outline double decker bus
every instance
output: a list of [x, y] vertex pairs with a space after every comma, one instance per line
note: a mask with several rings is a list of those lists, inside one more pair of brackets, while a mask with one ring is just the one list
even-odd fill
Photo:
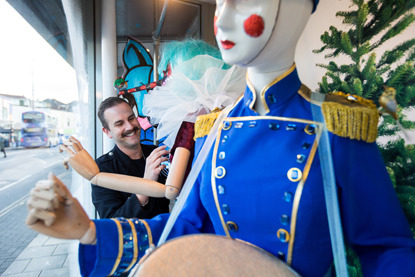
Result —
[[49, 147], [54, 146], [58, 144], [58, 136], [56, 122], [56, 118], [50, 116], [42, 112], [38, 111], [30, 111], [22, 113], [22, 130], [21, 145], [26, 148], [33, 147]]

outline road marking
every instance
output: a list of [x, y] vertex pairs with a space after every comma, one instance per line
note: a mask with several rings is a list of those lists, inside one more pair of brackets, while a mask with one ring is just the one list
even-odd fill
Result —
[[0, 211], [0, 218], [7, 214], [15, 208], [24, 205], [26, 203], [30, 196], [31, 195], [27, 194], [14, 202]]
[[[31, 195], [27, 194], [14, 202], [0, 211], [0, 218], [12, 211], [14, 209], [20, 206], [25, 205]], [[21, 179], [2, 188], [0, 188], [0, 192], [1, 191], [18, 183], [32, 176], [33, 175], [27, 175]], [[62, 173], [57, 176], [60, 179], [69, 174], [71, 174], [72, 171], [68, 171], [63, 173]], [[51, 167], [61, 161], [58, 161], [53, 163], [47, 167], [45, 168]]]
[[[8, 188], [13, 186], [22, 181], [32, 176], [33, 175], [28, 175], [8, 185], [1, 188], [0, 187], [0, 192]], [[47, 166], [40, 170], [43, 170], [53, 166], [56, 165], [56, 164], [62, 162], [60, 161], [56, 161], [51, 164]]]
[[19, 180], [12, 183], [4, 187], [0, 188], [0, 193], [3, 189], [4, 190], [12, 186], [13, 186], [18, 183], [32, 176], [33, 175], [28, 175], [20, 179]]

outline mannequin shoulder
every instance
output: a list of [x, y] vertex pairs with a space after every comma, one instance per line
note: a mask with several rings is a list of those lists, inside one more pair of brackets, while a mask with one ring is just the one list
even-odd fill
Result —
[[[379, 119], [379, 112], [375, 105], [372, 101], [359, 96], [337, 92], [336, 92], [325, 95], [324, 101], [321, 106], [322, 111], [328, 131], [338, 136], [363, 141], [370, 143], [374, 142], [377, 137], [377, 131]], [[302, 86], [298, 93], [308, 101], [314, 104], [311, 98], [311, 90], [304, 86]]]
[[194, 139], [200, 138], [205, 136], [208, 135], [220, 113], [219, 111], [215, 111], [205, 115], [201, 115], [197, 117], [194, 127], [195, 134]]
[[322, 106], [322, 112], [324, 116], [327, 128], [331, 132], [339, 136], [364, 141], [371, 143], [375, 141], [377, 137], [377, 131], [379, 119], [379, 112], [376, 107], [376, 105], [372, 101], [359, 96], [341, 93], [340, 91], [326, 96]]

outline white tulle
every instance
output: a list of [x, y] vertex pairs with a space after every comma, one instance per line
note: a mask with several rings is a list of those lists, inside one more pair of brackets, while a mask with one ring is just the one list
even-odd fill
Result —
[[[144, 97], [143, 111], [146, 116], [150, 117], [150, 121], [153, 125], [158, 124], [157, 131], [157, 140], [167, 137], [164, 142], [170, 149], [174, 143], [176, 136], [182, 121], [195, 122], [197, 116], [209, 113], [216, 108], [223, 108], [234, 103], [239, 96], [244, 92], [246, 70], [233, 65], [230, 69], [222, 69], [224, 62], [220, 60], [207, 55], [200, 55], [182, 63], [174, 68], [171, 75], [162, 87], [157, 87]], [[194, 80], [189, 79], [183, 72], [189, 72], [189, 68], [193, 69], [192, 76], [200, 79]], [[203, 73], [200, 65], [203, 65]]]

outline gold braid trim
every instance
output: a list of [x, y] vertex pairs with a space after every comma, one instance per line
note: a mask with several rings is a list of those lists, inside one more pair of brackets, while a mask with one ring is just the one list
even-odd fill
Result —
[[[375, 104], [371, 101], [359, 96], [347, 94], [340, 92], [336, 92], [334, 93], [325, 95], [325, 100], [322, 105], [322, 110], [328, 131], [329, 131], [339, 136], [354, 139], [365, 141], [370, 143], [375, 141], [377, 136], [377, 128], [379, 117], [379, 113]], [[317, 105], [321, 105], [320, 103], [314, 103], [311, 99], [311, 90], [302, 84], [298, 92], [305, 100]]]
[[322, 107], [322, 112], [326, 122], [327, 129], [331, 132], [341, 137], [345, 137], [365, 141], [370, 143], [375, 141], [377, 137], [377, 128], [379, 117], [379, 113], [374, 103], [370, 100], [358, 96], [337, 92], [332, 94], [327, 95]]
[[194, 139], [195, 140], [198, 138], [204, 137], [204, 136], [208, 135], [215, 122], [216, 118], [220, 115], [220, 110], [215, 110], [213, 111], [209, 114], [198, 116], [194, 127], [195, 132]]

